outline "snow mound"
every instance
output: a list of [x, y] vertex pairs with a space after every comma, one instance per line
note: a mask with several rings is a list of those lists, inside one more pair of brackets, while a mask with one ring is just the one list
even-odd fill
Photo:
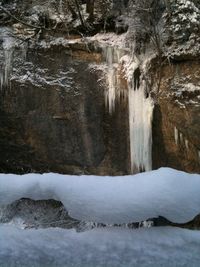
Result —
[[196, 215], [200, 213], [200, 175], [186, 173], [167, 168], [162, 168], [158, 170], [134, 175], [117, 177], [78, 176], [63, 175], [51, 173], [42, 175], [38, 174], [28, 174], [20, 176], [12, 174], [0, 174], [0, 205], [9, 204], [22, 197], [36, 199], [51, 199], [60, 200], [65, 206], [71, 217], [85, 221], [90, 221], [110, 224], [119, 223], [125, 223], [141, 221], [158, 216], [162, 216], [173, 222], [182, 223], [192, 220]]

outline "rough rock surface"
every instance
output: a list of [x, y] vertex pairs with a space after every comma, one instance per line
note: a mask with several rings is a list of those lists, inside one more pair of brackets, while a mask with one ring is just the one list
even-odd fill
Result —
[[104, 95], [104, 88], [98, 81], [98, 72], [94, 72], [89, 66], [90, 62], [89, 57], [94, 58], [88, 53], [75, 54], [75, 58], [68, 55], [69, 50], [59, 50], [56, 49], [47, 51], [38, 51], [36, 58], [35, 51], [29, 51], [25, 62], [21, 62], [17, 56], [15, 59], [11, 85], [9, 90], [5, 90], [1, 102], [1, 138], [2, 142], [0, 143], [1, 149], [0, 164], [2, 172], [16, 172], [20, 173], [33, 171], [42, 172], [50, 171], [77, 174], [85, 173], [108, 174], [127, 173], [128, 168], [127, 137], [127, 131], [126, 108], [119, 105], [118, 111], [112, 116], [105, 110]]
[[162, 70], [163, 76], [160, 89], [158, 104], [154, 111], [153, 134], [153, 158], [154, 168], [161, 166], [170, 166], [174, 168], [191, 172], [195, 172], [199, 173], [200, 169], [200, 140], [199, 138], [200, 128], [200, 74], [199, 70], [200, 62], [199, 61], [185, 61], [179, 62], [170, 65], [166, 65]]

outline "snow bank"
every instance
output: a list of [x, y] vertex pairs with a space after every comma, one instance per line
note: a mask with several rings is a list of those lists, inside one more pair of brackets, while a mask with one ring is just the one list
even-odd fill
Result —
[[193, 219], [200, 211], [200, 175], [194, 174], [189, 174], [171, 169], [167, 168], [161, 168], [159, 170], [127, 176], [119, 177], [76, 176], [62, 175], [50, 173], [41, 175], [39, 174], [28, 174], [21, 176], [10, 174], [0, 174], [0, 204], [8, 204], [20, 198], [25, 197], [35, 199], [53, 199], [62, 201], [69, 213], [71, 217], [85, 221], [90, 221], [106, 223], [124, 223], [142, 221], [153, 217], [162, 216], [174, 222], [183, 223]]
[[51, 229], [41, 230], [21, 230], [8, 226], [0, 226], [0, 266], [8, 267], [13, 266], [27, 267], [32, 266], [42, 267], [46, 266], [50, 267], [61, 266], [89, 267], [90, 266], [107, 267], [105, 266], [119, 267], [123, 266], [130, 267], [149, 267], [168, 266], [172, 267], [179, 266], [186, 266], [195, 267], [199, 266], [200, 258], [199, 248], [200, 246], [200, 232], [168, 227], [151, 228], [149, 229], [129, 230], [120, 228], [112, 228], [96, 229], [81, 233], [77, 233], [73, 230]]

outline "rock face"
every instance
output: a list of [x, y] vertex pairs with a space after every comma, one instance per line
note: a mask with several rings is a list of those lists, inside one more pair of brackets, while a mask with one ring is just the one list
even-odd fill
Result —
[[200, 105], [199, 101], [200, 97], [200, 82], [199, 61], [186, 61], [180, 62], [180, 61], [171, 65], [167, 65], [162, 69], [163, 76], [160, 91], [160, 96], [154, 112], [153, 135], [153, 146], [154, 168], [162, 166], [169, 166], [178, 169], [190, 172], [195, 172], [199, 173], [200, 169], [200, 141], [199, 137], [200, 129]]
[[1, 172], [16, 172], [21, 173], [34, 171], [41, 172], [50, 171], [77, 174], [85, 173], [104, 174], [128, 173], [127, 132], [126, 108], [119, 106], [118, 110], [113, 117], [105, 110], [104, 97], [104, 89], [98, 81], [98, 72], [94, 72], [89, 66], [88, 57], [76, 59], [66, 54], [65, 51], [46, 51], [38, 52], [36, 57], [34, 52], [29, 51], [25, 62], [20, 62], [18, 56], [13, 64], [15, 67], [10, 88], [4, 90], [1, 100], [1, 128], [0, 137], [1, 141], [0, 146], [1, 153], [0, 160]]

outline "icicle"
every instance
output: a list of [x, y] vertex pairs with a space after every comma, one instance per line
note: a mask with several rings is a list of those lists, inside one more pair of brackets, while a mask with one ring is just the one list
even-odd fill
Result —
[[183, 139], [183, 135], [180, 131], [180, 141], [182, 144]]
[[121, 93], [123, 96], [124, 92], [121, 92], [119, 83], [118, 70], [118, 65], [122, 56], [123, 56], [125, 52], [114, 46], [106, 46], [101, 49], [103, 49], [103, 53], [107, 64], [108, 65], [107, 76], [108, 87], [105, 92], [105, 102], [110, 114], [114, 113], [116, 99], [119, 98], [120, 100]]
[[175, 144], [178, 145], [178, 130], [175, 126], [174, 128], [174, 132]]
[[108, 107], [109, 113], [112, 114], [115, 109], [116, 90], [116, 72], [114, 68], [111, 68], [109, 67], [107, 75], [108, 77], [108, 90], [105, 91], [105, 95], [106, 107]]
[[105, 56], [107, 64], [108, 64], [108, 70], [107, 75], [108, 87], [106, 91], [105, 92], [105, 102], [110, 114], [112, 114], [115, 108], [116, 90], [116, 85], [117, 87], [116, 80], [116, 70], [114, 64], [114, 48], [109, 46], [103, 48], [104, 52], [104, 56]]
[[185, 146], [188, 151], [189, 148], [189, 143], [187, 139], [185, 139]]
[[4, 67], [4, 84], [7, 88], [9, 85], [9, 81], [12, 68], [13, 52], [14, 52], [12, 47], [8, 47], [8, 48], [6, 47], [4, 51], [5, 60]]
[[3, 30], [1, 32], [3, 42], [3, 46], [4, 60], [3, 69], [1, 75], [1, 89], [4, 87], [2, 86], [9, 87], [9, 82], [12, 69], [12, 65], [14, 49], [14, 38], [11, 36], [9, 31], [5, 28], [3, 28]]
[[2, 91], [3, 85], [3, 81], [4, 81], [3, 77], [3, 73], [0, 73], [0, 87]]

